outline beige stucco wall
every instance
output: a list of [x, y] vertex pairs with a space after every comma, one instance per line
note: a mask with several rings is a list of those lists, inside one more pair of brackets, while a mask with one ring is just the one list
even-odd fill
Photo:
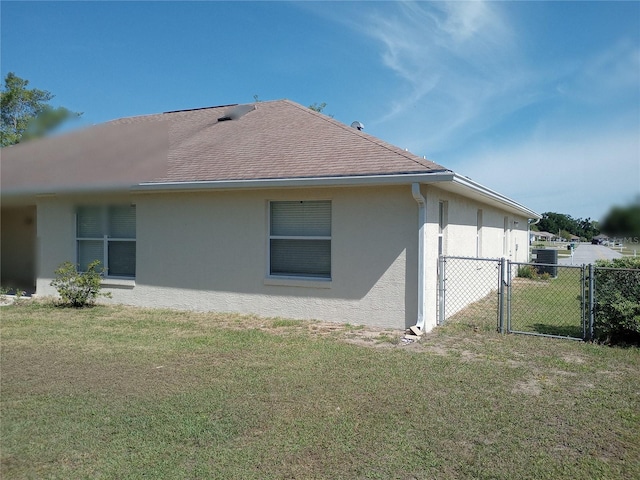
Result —
[[[143, 306], [249, 313], [271, 316], [334, 321], [402, 328], [415, 323], [417, 308], [417, 206], [411, 194], [410, 185], [380, 188], [338, 188], [328, 189], [236, 191], [199, 193], [145, 194], [132, 197], [97, 198], [92, 202], [117, 203], [135, 202], [137, 221], [137, 260], [135, 285], [107, 285], [114, 301]], [[332, 282], [272, 281], [267, 276], [268, 222], [268, 200], [306, 200], [325, 199], [332, 200]], [[39, 206], [38, 227], [43, 259], [38, 284], [38, 295], [51, 295], [55, 293], [49, 285], [55, 269], [62, 261], [75, 259], [74, 211], [76, 206], [88, 203], [81, 197], [48, 199]]]
[[[486, 204], [480, 203], [433, 187], [428, 191], [431, 206], [430, 213], [435, 222], [431, 238], [437, 238], [438, 230], [437, 222], [438, 214], [438, 205], [441, 200], [446, 203], [447, 220], [444, 235], [444, 255], [458, 257], [497, 259], [504, 258], [514, 262], [527, 262], [529, 249], [528, 218], [516, 215]], [[451, 300], [455, 295], [455, 302], [447, 301], [445, 315], [448, 318], [469, 304], [497, 291], [498, 287], [498, 279], [497, 262], [461, 262], [448, 262], [446, 274], [446, 289]], [[480, 255], [477, 255], [478, 229], [478, 209], [482, 210], [482, 223], [480, 235]], [[430, 244], [430, 255], [437, 255], [437, 239]], [[428, 283], [434, 285], [437, 280], [437, 275]], [[505, 232], [505, 221], [507, 228]]]
[[[317, 188], [301, 189], [215, 191], [191, 193], [164, 193], [91, 197], [91, 203], [104, 204], [132, 203], [136, 205], [137, 259], [135, 281], [107, 281], [104, 288], [114, 296], [110, 301], [142, 306], [258, 314], [262, 316], [312, 319], [399, 328], [415, 325], [418, 308], [418, 206], [412, 195], [410, 185], [397, 186]], [[268, 204], [269, 200], [332, 200], [332, 278], [330, 282], [273, 280], [267, 274], [268, 233]], [[426, 271], [424, 309], [427, 330], [436, 325], [437, 305], [437, 261], [438, 201], [446, 201], [448, 206], [448, 225], [445, 232], [445, 254], [461, 256], [476, 256], [477, 209], [483, 208], [482, 256], [501, 257], [503, 253], [503, 229], [505, 213], [434, 187], [423, 185], [421, 190], [427, 201]], [[54, 295], [55, 291], [49, 284], [58, 265], [67, 260], [75, 261], [75, 208], [89, 203], [86, 197], [50, 197], [40, 199], [37, 207], [40, 265], [37, 284], [37, 295]], [[508, 216], [510, 228], [508, 242], [513, 260], [526, 257], [527, 220]]]

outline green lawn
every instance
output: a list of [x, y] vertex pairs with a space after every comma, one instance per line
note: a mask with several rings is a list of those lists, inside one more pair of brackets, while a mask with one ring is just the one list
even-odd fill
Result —
[[47, 304], [31, 303], [1, 308], [1, 478], [6, 479], [46, 478], [51, 479], [281, 479], [285, 478], [380, 479], [640, 479], [640, 350], [613, 348], [578, 342], [495, 333], [495, 315], [462, 315], [414, 344], [402, 345], [397, 332], [287, 320], [100, 306], [82, 310], [61, 309]]

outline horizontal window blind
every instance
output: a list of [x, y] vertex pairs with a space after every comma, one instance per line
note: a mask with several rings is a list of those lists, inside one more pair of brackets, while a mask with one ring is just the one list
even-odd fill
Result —
[[87, 271], [88, 265], [95, 260], [99, 260], [102, 264], [98, 267], [98, 271], [104, 267], [104, 242], [99, 240], [78, 240], [78, 263], [80, 271]]
[[321, 278], [331, 278], [331, 201], [279, 201], [270, 203], [270, 234], [269, 251], [270, 275]]
[[136, 210], [135, 205], [116, 205], [114, 206], [83, 206], [76, 209], [77, 260], [79, 271], [86, 271], [89, 264], [98, 259], [101, 263], [100, 268], [107, 268], [106, 275], [116, 277], [135, 277], [136, 255]]
[[101, 238], [106, 233], [105, 230], [103, 211], [102, 207], [95, 207], [81, 207], [77, 209], [77, 238]]
[[108, 211], [109, 236], [115, 238], [135, 238], [136, 234], [136, 213], [135, 206], [116, 206], [114, 207], [110, 207]]
[[330, 240], [294, 240], [272, 239], [271, 244], [271, 275], [280, 275], [305, 276], [324, 278], [330, 277], [331, 271], [331, 244]]
[[282, 201], [282, 202], [271, 202], [271, 235], [280, 236], [331, 236], [331, 201]]
[[110, 241], [108, 244], [108, 275], [112, 276], [135, 277], [136, 243], [131, 241]]

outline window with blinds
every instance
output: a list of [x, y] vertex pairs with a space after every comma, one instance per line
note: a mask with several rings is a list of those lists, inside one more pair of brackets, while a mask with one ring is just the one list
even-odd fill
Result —
[[79, 207], [76, 212], [76, 226], [77, 260], [79, 271], [86, 271], [88, 265], [95, 260], [99, 260], [102, 267], [106, 267], [106, 276], [131, 278], [135, 277], [136, 251], [136, 211], [134, 205], [116, 206], [93, 206]]
[[307, 277], [331, 279], [331, 201], [275, 201], [270, 203], [269, 268], [269, 274], [275, 276]]

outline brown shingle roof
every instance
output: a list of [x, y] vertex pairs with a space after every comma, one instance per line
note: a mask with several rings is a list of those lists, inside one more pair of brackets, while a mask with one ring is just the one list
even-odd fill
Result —
[[288, 100], [279, 100], [246, 106], [241, 117], [224, 121], [218, 120], [230, 112], [233, 106], [215, 107], [119, 119], [77, 132], [9, 147], [2, 150], [2, 188], [11, 191], [50, 191], [62, 188], [128, 187], [139, 183], [213, 181], [409, 174], [443, 171], [445, 168]]

